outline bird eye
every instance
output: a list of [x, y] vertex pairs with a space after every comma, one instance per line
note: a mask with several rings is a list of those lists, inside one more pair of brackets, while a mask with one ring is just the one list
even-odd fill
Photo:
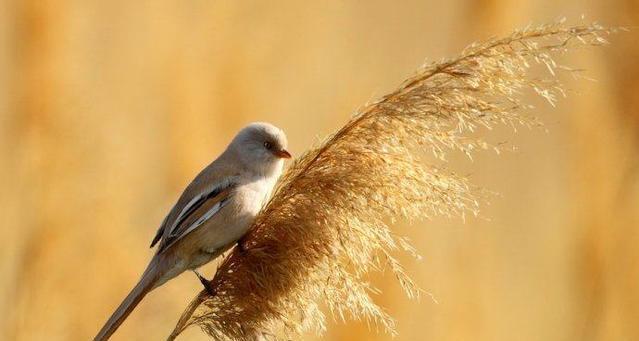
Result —
[[272, 148], [272, 144], [269, 142], [264, 142], [264, 144], [263, 144], [265, 148], [270, 150]]

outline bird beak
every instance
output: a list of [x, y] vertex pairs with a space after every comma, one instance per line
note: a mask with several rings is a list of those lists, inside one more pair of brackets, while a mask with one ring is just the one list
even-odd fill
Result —
[[285, 158], [287, 159], [292, 157], [292, 156], [287, 150], [283, 149], [282, 150], [274, 151], [273, 153], [276, 157], [281, 158]]

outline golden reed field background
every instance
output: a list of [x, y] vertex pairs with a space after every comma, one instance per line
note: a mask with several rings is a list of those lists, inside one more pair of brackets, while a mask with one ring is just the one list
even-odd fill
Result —
[[[391, 90], [423, 62], [454, 55], [468, 43], [533, 23], [544, 23], [565, 15], [573, 23], [582, 16], [609, 25], [639, 26], [639, 0], [527, 1], [510, 0], [265, 2], [257, 1], [3, 1], [0, 5], [0, 241], [0, 338], [4, 340], [90, 340], [135, 282], [152, 254], [148, 245], [164, 215], [184, 187], [201, 168], [217, 156], [237, 130], [252, 120], [272, 121], [287, 132], [292, 152], [297, 154], [344, 123], [359, 106]], [[441, 219], [396, 227], [411, 238], [424, 260], [404, 259], [409, 274], [428, 293], [420, 302], [407, 300], [390, 274], [371, 279], [384, 292], [376, 298], [398, 321], [399, 340], [639, 340], [639, 40], [636, 29], [611, 37], [611, 46], [573, 50], [565, 62], [583, 69], [596, 81], [566, 79], [568, 87], [576, 91], [554, 108], [531, 97], [548, 131], [522, 129], [516, 134], [505, 128], [491, 133], [491, 140], [512, 142], [519, 149], [499, 155], [484, 151], [472, 162], [459, 155], [450, 165], [482, 186], [500, 194], [482, 209], [483, 218]], [[148, 296], [115, 335], [114, 340], [163, 340], [201, 284], [188, 272]], [[325, 340], [390, 340], [390, 336], [370, 330], [360, 322], [331, 323]], [[206, 337], [195, 328], [182, 335], [183, 340], [202, 340]], [[208, 265], [204, 272], [211, 276], [216, 266]]]

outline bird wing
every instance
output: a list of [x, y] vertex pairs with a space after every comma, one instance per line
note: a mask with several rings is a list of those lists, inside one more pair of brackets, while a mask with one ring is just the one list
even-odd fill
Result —
[[168, 234], [166, 234], [158, 252], [161, 252], [200, 226], [206, 221], [210, 219], [226, 205], [231, 197], [233, 188], [230, 186], [219, 186], [215, 187], [210, 191], [204, 192], [196, 197], [186, 206], [173, 224]]
[[163, 236], [166, 225], [167, 220], [169, 215], [167, 215], [162, 222], [155, 235], [150, 245], [151, 248], [155, 246], [157, 243], [162, 237]]
[[229, 201], [232, 196], [237, 185], [237, 176], [228, 176], [220, 178], [213, 182], [210, 175], [215, 172], [207, 172], [206, 168], [187, 188], [162, 223], [151, 243], [151, 248], [159, 242], [159, 247], [157, 252], [160, 253], [210, 219], [224, 207]]

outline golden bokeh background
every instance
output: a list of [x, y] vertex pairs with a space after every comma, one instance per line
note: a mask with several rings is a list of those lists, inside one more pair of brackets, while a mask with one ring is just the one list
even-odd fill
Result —
[[[339, 127], [362, 104], [389, 91], [425, 61], [454, 55], [469, 42], [565, 16], [575, 23], [581, 16], [610, 25], [639, 26], [639, 0], [577, 0], [327, 1], [141, 1], [3, 0], [0, 4], [0, 249], [0, 338], [4, 340], [86, 340], [92, 338], [137, 279], [153, 252], [147, 247], [165, 213], [191, 178], [221, 151], [239, 128], [254, 120], [271, 121], [288, 132], [292, 152], [298, 154], [321, 137]], [[422, 262], [405, 257], [407, 271], [428, 294], [419, 302], [407, 300], [390, 274], [372, 279], [384, 292], [376, 298], [398, 321], [399, 340], [639, 340], [639, 41], [636, 30], [613, 37], [611, 46], [573, 51], [567, 59], [570, 65], [586, 69], [595, 82], [566, 80], [575, 92], [555, 108], [532, 99], [549, 132], [522, 129], [516, 134], [507, 129], [491, 132], [492, 140], [512, 142], [519, 150], [498, 155], [482, 152], [472, 163], [460, 156], [452, 159], [453, 168], [472, 177], [475, 183], [501, 194], [482, 210], [485, 219], [439, 219], [397, 229], [411, 238], [423, 256]], [[148, 296], [115, 335], [114, 340], [163, 340], [200, 286], [193, 275], [185, 274]], [[390, 335], [369, 330], [364, 322], [330, 323], [325, 340], [390, 340]], [[183, 340], [204, 340], [204, 335], [196, 327], [184, 333]]]

